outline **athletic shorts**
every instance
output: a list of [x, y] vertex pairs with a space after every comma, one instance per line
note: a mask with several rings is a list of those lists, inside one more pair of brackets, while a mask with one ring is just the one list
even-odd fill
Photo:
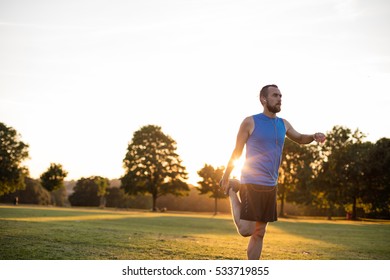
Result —
[[241, 184], [239, 193], [241, 201], [241, 219], [250, 221], [271, 222], [277, 221], [277, 186], [272, 187], [252, 184]]

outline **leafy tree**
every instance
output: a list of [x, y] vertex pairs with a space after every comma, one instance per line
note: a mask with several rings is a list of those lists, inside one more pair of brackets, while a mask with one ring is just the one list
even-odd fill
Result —
[[318, 206], [327, 209], [328, 220], [330, 219], [338, 208], [342, 207], [342, 189], [344, 186], [345, 180], [340, 176], [337, 156], [341, 155], [343, 149], [350, 143], [351, 129], [340, 126], [334, 126], [332, 130], [327, 133], [327, 140], [323, 145], [322, 158], [322, 162], [319, 167], [318, 174], [315, 181], [314, 188], [315, 188]]
[[364, 173], [366, 180], [367, 188], [365, 194], [362, 198], [363, 203], [369, 205], [369, 208], [373, 215], [385, 218], [390, 218], [390, 146], [390, 139], [386, 138], [382, 138], [372, 145], [367, 157], [367, 161], [364, 167]]
[[106, 200], [106, 205], [107, 207], [111, 207], [126, 208], [127, 207], [126, 198], [127, 198], [125, 193], [124, 190], [117, 187], [112, 187], [114, 188], [110, 188], [107, 192]]
[[[40, 177], [42, 186], [51, 193], [56, 190], [61, 189], [64, 185], [64, 180], [68, 173], [68, 172], [64, 170], [61, 164], [59, 164], [51, 163], [48, 169], [43, 173], [42, 173]], [[53, 204], [55, 201], [54, 196], [52, 194], [52, 198]]]
[[179, 156], [176, 152], [176, 142], [169, 136], [164, 134], [159, 126], [149, 125], [142, 127], [134, 133], [132, 140], [129, 144], [126, 155], [123, 161], [125, 170], [125, 175], [121, 178], [122, 186], [128, 194], [135, 195], [139, 193], [143, 194], [148, 193], [152, 194], [153, 206], [153, 211], [157, 211], [156, 204], [157, 197], [168, 194], [173, 194], [178, 196], [183, 195], [189, 191], [188, 185], [183, 181], [187, 179], [187, 174], [185, 169]]
[[20, 136], [14, 128], [6, 126], [4, 123], [0, 123], [0, 196], [9, 193], [13, 192], [19, 189], [23, 189], [25, 187], [24, 178], [27, 173], [28, 173], [27, 169], [21, 166], [22, 161], [28, 158], [28, 145], [20, 140]]
[[106, 178], [99, 177], [95, 177], [95, 183], [96, 183], [98, 187], [97, 194], [100, 199], [100, 207], [105, 207], [106, 201], [105, 196], [107, 193], [107, 187], [108, 187], [110, 183], [108, 179]]
[[310, 167], [311, 159], [311, 155], [306, 147], [307, 146], [301, 146], [287, 138], [285, 140], [283, 156], [279, 170], [278, 189], [278, 197], [281, 202], [279, 216], [284, 217], [284, 209], [285, 201], [295, 201], [307, 204], [311, 197], [309, 192], [307, 190], [307, 183], [311, 176], [312, 170]]
[[108, 182], [109, 179], [98, 176], [94, 176], [87, 178], [82, 178], [78, 180], [74, 188], [74, 192], [69, 196], [69, 200], [72, 206], [101, 206], [101, 199], [102, 195], [106, 193], [106, 189], [102, 189], [105, 185], [104, 181]]
[[368, 187], [367, 181], [365, 175], [365, 165], [368, 164], [367, 159], [372, 143], [368, 142], [361, 142], [359, 138], [358, 141], [346, 147], [344, 152], [340, 153], [343, 157], [338, 160], [342, 163], [339, 167], [339, 172], [341, 176], [345, 181], [344, 186], [345, 186], [342, 191], [342, 201], [344, 204], [344, 208], [347, 209], [348, 205], [352, 205], [352, 219], [355, 220], [357, 219], [357, 210], [358, 204], [362, 204], [362, 198], [364, 197]]
[[146, 209], [150, 209], [151, 207], [151, 203], [150, 198], [149, 200], [147, 196], [141, 195], [135, 196], [131, 196], [125, 193], [124, 189], [117, 187], [112, 187], [107, 190], [106, 199], [106, 206], [108, 207], [127, 208]]
[[322, 168], [316, 182], [318, 187], [318, 194], [327, 205], [329, 210], [328, 217], [331, 217], [335, 208], [347, 209], [348, 205], [352, 205], [352, 217], [356, 220], [356, 215], [357, 204], [363, 196], [367, 187], [365, 183], [364, 166], [365, 166], [370, 144], [363, 142], [365, 135], [357, 129], [353, 132], [348, 128], [335, 126], [332, 131], [328, 133], [327, 141], [324, 146], [324, 154]]
[[214, 198], [215, 204], [214, 211], [214, 215], [217, 215], [218, 209], [218, 199], [227, 198], [223, 190], [219, 185], [219, 183], [222, 178], [224, 170], [224, 167], [215, 168], [211, 165], [205, 164], [203, 168], [198, 171], [198, 175], [204, 180], [197, 182], [201, 185], [199, 189], [200, 194], [206, 194], [211, 193], [210, 198]]
[[65, 186], [62, 186], [62, 187], [56, 190], [51, 192], [52, 203], [53, 203], [58, 206], [65, 206], [69, 205], [68, 196], [67, 190]]
[[27, 177], [24, 178], [25, 184], [25, 189], [21, 190], [21, 189], [14, 191], [16, 192], [6, 194], [6, 195], [0, 197], [0, 202], [7, 203], [12, 203], [17, 196], [20, 203], [28, 204], [49, 205], [50, 203], [50, 194], [47, 190], [43, 188], [38, 180]]

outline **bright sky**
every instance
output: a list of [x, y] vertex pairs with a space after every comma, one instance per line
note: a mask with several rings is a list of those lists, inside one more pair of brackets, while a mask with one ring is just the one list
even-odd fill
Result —
[[206, 163], [216, 166], [226, 165], [234, 146], [239, 125], [245, 117], [263, 111], [258, 99], [259, 88], [268, 83], [277, 83], [283, 95], [283, 105], [279, 116], [287, 119], [300, 133], [329, 132], [335, 124], [366, 132], [371, 142], [390, 135], [390, 0], [297, 0], [263, 0], [69, 0], [65, 1], [43, 0], [0, 0], [0, 121], [16, 129], [29, 146], [30, 158], [25, 163], [35, 179], [48, 168], [51, 162], [61, 163], [69, 173], [67, 180], [98, 175], [114, 179], [123, 175], [122, 161], [134, 132], [142, 126], [150, 124], [158, 125], [178, 143], [178, 151], [190, 176], [189, 183], [198, 182], [197, 172]]

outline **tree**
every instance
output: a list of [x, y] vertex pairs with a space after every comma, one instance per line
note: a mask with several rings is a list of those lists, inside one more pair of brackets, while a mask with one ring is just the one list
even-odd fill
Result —
[[117, 187], [113, 187], [108, 190], [106, 198], [107, 201], [106, 204], [107, 207], [111, 207], [124, 208], [128, 207], [127, 203], [126, 202], [127, 195], [125, 194], [124, 190]]
[[146, 209], [150, 209], [151, 207], [151, 203], [150, 199], [147, 198], [149, 197], [143, 195], [133, 196], [126, 194], [123, 188], [116, 187], [112, 187], [107, 190], [106, 199], [106, 206], [109, 207], [125, 208]]
[[306, 147], [307, 146], [301, 146], [287, 138], [285, 140], [283, 155], [279, 170], [278, 187], [278, 197], [281, 202], [279, 216], [283, 217], [285, 215], [284, 210], [284, 205], [285, 201], [294, 201], [307, 203], [308, 198], [310, 198], [309, 192], [307, 192], [308, 178], [310, 178], [312, 171], [310, 167], [311, 160], [311, 155]]
[[74, 188], [74, 192], [70, 195], [69, 200], [72, 206], [101, 206], [101, 201], [103, 194], [106, 194], [106, 189], [103, 187], [109, 185], [104, 182], [108, 182], [109, 179], [98, 176], [93, 176], [88, 178], [82, 178], [78, 180]]
[[217, 215], [218, 209], [218, 199], [225, 198], [227, 197], [223, 190], [219, 185], [219, 183], [222, 178], [224, 170], [224, 167], [215, 168], [211, 165], [205, 164], [203, 168], [198, 171], [198, 175], [204, 179], [197, 184], [200, 184], [200, 188], [198, 188], [200, 194], [206, 194], [211, 193], [210, 198], [214, 198], [215, 204], [214, 211], [214, 215]]
[[61, 207], [69, 205], [67, 189], [66, 189], [65, 185], [60, 188], [56, 190], [51, 192], [52, 203], [53, 203], [57, 206], [61, 206]]
[[322, 168], [316, 181], [318, 193], [328, 205], [328, 218], [332, 217], [335, 208], [340, 208], [345, 210], [352, 205], [352, 217], [356, 220], [356, 214], [357, 204], [363, 196], [367, 186], [365, 183], [364, 167], [369, 149], [370, 143], [362, 143], [365, 135], [357, 129], [353, 132], [348, 128], [339, 126], [335, 126], [332, 131], [328, 133], [327, 140], [324, 145], [324, 155]]
[[390, 142], [390, 138], [382, 138], [372, 145], [367, 157], [367, 161], [364, 167], [364, 173], [366, 180], [367, 188], [364, 196], [362, 197], [362, 201], [370, 207], [371, 216], [385, 218], [389, 219], [390, 215]]
[[21, 190], [21, 189], [14, 191], [16, 192], [6, 194], [6, 195], [0, 197], [0, 202], [8, 203], [12, 203], [17, 196], [20, 203], [28, 204], [49, 205], [50, 203], [50, 195], [48, 191], [41, 186], [40, 181], [27, 177], [24, 178], [25, 184], [25, 189]]
[[366, 192], [368, 186], [367, 181], [365, 177], [365, 166], [370, 149], [371, 149], [372, 143], [368, 142], [361, 142], [361, 139], [353, 138], [357, 140], [357, 141], [347, 146], [341, 154], [343, 158], [339, 158], [339, 160], [342, 164], [339, 165], [339, 172], [341, 176], [345, 181], [344, 186], [345, 186], [342, 191], [342, 197], [345, 209], [352, 204], [352, 219], [355, 220], [357, 219], [357, 208], [359, 203], [362, 204], [362, 199]]
[[[40, 178], [41, 182], [41, 185], [52, 194], [52, 192], [61, 188], [64, 186], [64, 180], [68, 173], [68, 172], [64, 170], [61, 164], [59, 164], [51, 163], [49, 167], [45, 172], [41, 174]], [[52, 197], [52, 201], [55, 205], [55, 200], [53, 194]]]
[[132, 195], [150, 193], [152, 196], [153, 204], [152, 209], [156, 212], [156, 201], [158, 197], [171, 193], [178, 196], [183, 195], [189, 191], [188, 185], [183, 181], [187, 179], [187, 174], [185, 169], [179, 156], [176, 152], [176, 142], [169, 136], [164, 134], [159, 126], [149, 125], [142, 127], [134, 133], [132, 140], [129, 144], [126, 155], [123, 161], [125, 170], [125, 175], [121, 178], [122, 186], [126, 192]]
[[338, 164], [336, 156], [341, 154], [341, 153], [350, 140], [351, 129], [340, 126], [334, 126], [332, 130], [327, 133], [327, 140], [323, 145], [322, 158], [322, 162], [319, 166], [318, 175], [315, 180], [314, 189], [316, 193], [316, 199], [318, 203], [318, 206], [326, 209], [328, 218], [329, 220], [334, 214], [335, 210], [342, 206], [342, 195], [343, 181], [339, 175]]
[[98, 176], [94, 178], [94, 180], [98, 187], [97, 194], [97, 195], [100, 199], [100, 207], [105, 207], [106, 201], [105, 197], [108, 192], [107, 191], [107, 187], [108, 187], [110, 183], [108, 179], [107, 178], [99, 177]]
[[20, 136], [14, 128], [9, 127], [2, 123], [0, 123], [0, 196], [9, 193], [14, 192], [19, 189], [23, 189], [25, 187], [24, 178], [28, 172], [26, 168], [21, 166], [21, 164], [28, 156], [28, 145], [20, 140]]

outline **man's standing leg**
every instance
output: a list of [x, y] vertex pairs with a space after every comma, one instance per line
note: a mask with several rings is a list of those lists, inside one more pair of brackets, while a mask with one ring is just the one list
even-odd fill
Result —
[[263, 239], [266, 231], [267, 223], [263, 222], [256, 222], [255, 225], [255, 229], [250, 239], [247, 250], [247, 255], [249, 260], [259, 260], [261, 255], [263, 244]]

